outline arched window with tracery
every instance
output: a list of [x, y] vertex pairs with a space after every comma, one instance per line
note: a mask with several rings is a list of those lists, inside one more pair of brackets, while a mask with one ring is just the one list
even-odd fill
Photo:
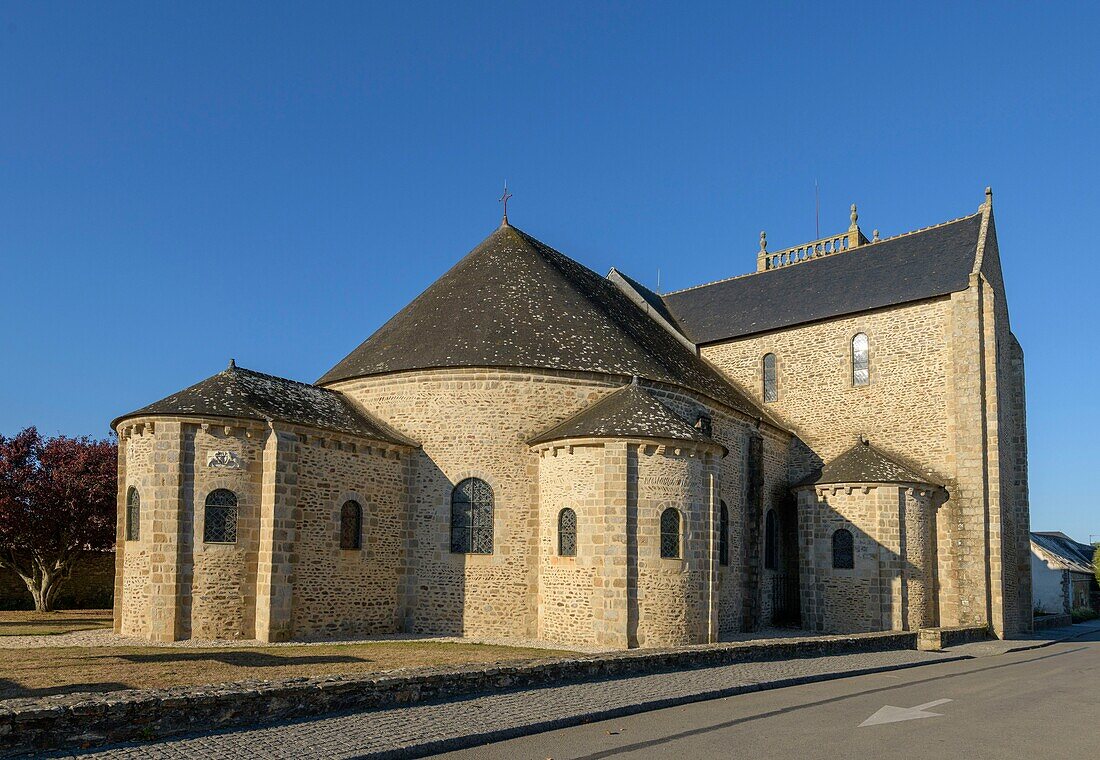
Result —
[[662, 558], [679, 559], [681, 554], [681, 517], [679, 511], [674, 508], [666, 508], [662, 513], [660, 519], [660, 554]]
[[766, 514], [765, 523], [765, 534], [764, 563], [765, 569], [774, 570], [778, 570], [779, 539], [778, 520], [774, 509], [770, 509]]
[[205, 501], [203, 536], [204, 543], [235, 543], [237, 539], [238, 503], [236, 495], [228, 489], [216, 489], [208, 494]]
[[718, 552], [718, 559], [721, 566], [729, 566], [729, 515], [727, 506], [724, 501], [720, 501], [719, 529]]
[[451, 551], [455, 553], [493, 554], [493, 491], [487, 482], [477, 478], [469, 478], [460, 482], [452, 491], [451, 508]]
[[832, 535], [832, 545], [833, 569], [854, 569], [854, 541], [852, 533], [846, 529], [839, 529]]
[[348, 500], [341, 506], [340, 523], [340, 549], [360, 549], [362, 540], [362, 506], [354, 500]]
[[865, 333], [857, 333], [852, 340], [852, 386], [869, 386], [869, 340]]
[[128, 491], [126, 505], [126, 540], [131, 541], [137, 541], [140, 537], [140, 498], [139, 493], [136, 488], [131, 486]]
[[577, 517], [575, 511], [569, 508], [564, 508], [559, 512], [558, 521], [558, 555], [563, 556], [576, 556], [577, 550]]
[[763, 357], [763, 397], [765, 402], [769, 403], [777, 401], [778, 395], [777, 363], [775, 354], [769, 353]]

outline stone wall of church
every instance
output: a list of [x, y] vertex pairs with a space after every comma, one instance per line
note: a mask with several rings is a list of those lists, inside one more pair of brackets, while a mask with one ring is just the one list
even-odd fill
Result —
[[[153, 431], [143, 428], [120, 442], [119, 494], [117, 513], [116, 556], [115, 631], [124, 635], [145, 636], [149, 634], [149, 613], [151, 602], [150, 573], [150, 555], [153, 548], [153, 535], [151, 515], [154, 501]], [[127, 494], [131, 487], [136, 489], [140, 499], [138, 539], [127, 541]]]
[[[911, 464], [935, 482], [944, 482], [951, 473], [950, 423], [947, 411], [950, 320], [949, 299], [940, 298], [819, 322], [702, 347], [701, 353], [749, 393], [754, 400], [791, 427], [808, 448], [792, 459], [791, 482], [796, 482], [813, 469], [853, 446], [859, 433], [887, 452]], [[870, 385], [861, 387], [852, 386], [851, 340], [860, 331], [868, 336], [870, 347]], [[764, 405], [762, 395], [764, 355], [772, 352], [777, 358], [778, 400]]]
[[[411, 481], [410, 530], [416, 537], [408, 554], [402, 600], [407, 631], [454, 635], [535, 637], [538, 630], [538, 578], [539, 572], [538, 457], [525, 442], [618, 388], [621, 382], [596, 382], [590, 376], [479, 369], [449, 369], [403, 373], [352, 380], [331, 386], [422, 445], [415, 457]], [[469, 476], [488, 481], [494, 496], [494, 539], [492, 555], [451, 553], [450, 548], [450, 503], [453, 486]]]
[[[255, 637], [256, 575], [259, 543], [261, 491], [265, 430], [253, 426], [248, 428], [209, 424], [204, 426], [186, 426], [184, 430], [185, 449], [182, 464], [183, 498], [188, 510], [181, 519], [183, 561], [181, 566], [183, 594], [181, 600], [182, 636], [198, 638], [251, 638]], [[216, 489], [228, 489], [237, 496], [237, 518], [236, 541], [232, 543], [205, 543], [204, 534], [207, 496]], [[212, 465], [209, 460], [212, 454], [220, 451], [235, 454], [240, 464], [239, 469]], [[188, 595], [186, 567], [193, 567]]]
[[[299, 434], [296, 450], [298, 486], [296, 538], [292, 629], [296, 637], [327, 635], [374, 635], [400, 631], [399, 596], [399, 575], [405, 548], [406, 456], [381, 448], [344, 441], [332, 436]], [[361, 548], [341, 549], [341, 508], [347, 500], [355, 500], [362, 508]]]
[[[804, 625], [812, 630], [834, 633], [853, 633], [886, 630], [912, 630], [937, 624], [934, 573], [936, 551], [934, 522], [937, 501], [933, 491], [886, 485], [845, 485], [800, 489], [798, 515], [801, 552], [802, 609]], [[833, 539], [838, 530], [848, 530], [853, 537], [853, 568], [834, 568]]]
[[[602, 489], [604, 527], [626, 516], [626, 509], [608, 489], [620, 487], [611, 472], [626, 465], [634, 453], [625, 448], [622, 458], [604, 451], [603, 485], [590, 486], [592, 462], [582, 465], [577, 485], [555, 464], [531, 451], [525, 442], [622, 386], [623, 379], [586, 374], [468, 369], [446, 369], [357, 379], [332, 386], [422, 445], [416, 456], [411, 478], [410, 531], [417, 539], [408, 554], [402, 597], [406, 628], [418, 632], [490, 636], [536, 636], [564, 626], [568, 609], [583, 617], [582, 595], [566, 584], [573, 573], [585, 573], [586, 560], [550, 562], [548, 531], [557, 515], [556, 499], [583, 499], [590, 488]], [[734, 414], [712, 410], [691, 396], [666, 390], [656, 394], [691, 425], [702, 410], [713, 418], [714, 437], [732, 452], [717, 464], [721, 493], [731, 512], [730, 540], [731, 566], [721, 570], [720, 616], [727, 631], [741, 630], [744, 591], [740, 558], [743, 554], [744, 453], [755, 426]], [[453, 486], [466, 477], [482, 477], [495, 491], [494, 550], [492, 555], [452, 554], [449, 545], [450, 501]], [[771, 492], [786, 490], [786, 436], [773, 432], [766, 474]], [[614, 639], [624, 630], [618, 621], [599, 617], [626, 601], [605, 602], [592, 608], [596, 634]], [[693, 579], [678, 592], [694, 606], [698, 603]], [[592, 573], [600, 574], [595, 562], [612, 562], [611, 557], [593, 557]], [[570, 461], [580, 462], [595, 454], [574, 452]], [[697, 636], [678, 624], [678, 638]], [[666, 578], [660, 582], [669, 588], [682, 581]], [[643, 630], [650, 641], [658, 634]], [[601, 594], [615, 594], [606, 586]]]
[[[601, 644], [614, 637], [614, 630], [599, 641], [594, 609], [603, 609], [605, 590], [614, 591], [616, 578], [605, 574], [608, 544], [615, 541], [614, 526], [606, 523], [602, 484], [604, 475], [604, 445], [553, 447], [539, 451], [539, 549], [538, 634], [541, 639], [573, 644]], [[576, 513], [576, 556], [561, 556], [559, 549], [559, 515], [567, 507]], [[621, 583], [625, 584], [625, 567], [620, 567]], [[625, 631], [625, 617], [619, 626]], [[625, 539], [625, 524], [622, 533]]]
[[[628, 522], [628, 531], [636, 535], [633, 557], [628, 558], [628, 575], [634, 574], [631, 607], [636, 609], [636, 619], [630, 621], [630, 644], [647, 647], [707, 643], [710, 618], [710, 584], [717, 565], [712, 565], [712, 547], [715, 535], [715, 514], [711, 512], [709, 474], [704, 455], [668, 446], [642, 445], [634, 449], [636, 496], [634, 507], [636, 527]], [[667, 509], [675, 509], [681, 517], [679, 555], [676, 559], [661, 557], [661, 515]], [[630, 572], [630, 564], [636, 564], [636, 571]]]

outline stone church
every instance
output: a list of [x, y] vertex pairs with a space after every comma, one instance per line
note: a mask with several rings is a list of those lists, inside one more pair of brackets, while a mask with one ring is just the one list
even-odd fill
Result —
[[840, 633], [985, 623], [997, 635], [1030, 629], [1032, 615], [1023, 354], [1011, 330], [989, 190], [977, 213], [892, 237], [864, 236], [854, 206], [847, 231], [786, 250], [771, 251], [762, 232], [754, 272], [670, 293], [656, 293], [614, 268], [603, 277], [505, 221], [418, 297], [311, 385], [235, 366], [113, 422], [120, 440], [115, 629], [154, 641], [237, 637], [265, 641], [402, 632], [523, 639], [624, 648], [698, 644], [779, 624]]

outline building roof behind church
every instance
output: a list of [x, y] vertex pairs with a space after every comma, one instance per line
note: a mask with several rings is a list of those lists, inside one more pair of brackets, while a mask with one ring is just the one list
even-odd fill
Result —
[[505, 223], [319, 380], [319, 385], [394, 371], [455, 367], [495, 367], [538, 368], [635, 376], [690, 389], [756, 418], [771, 419], [714, 368], [655, 321], [610, 281], [512, 226]]
[[934, 485], [928, 479], [890, 457], [865, 441], [859, 443], [824, 465], [820, 472], [801, 481], [796, 487], [848, 483], [912, 483]]
[[631, 384], [611, 393], [562, 423], [530, 440], [530, 445], [571, 438], [652, 438], [678, 440], [706, 443], [715, 443], [712, 439], [687, 423], [645, 389], [635, 384]]
[[414, 442], [353, 406], [346, 397], [335, 391], [238, 367], [232, 363], [227, 369], [181, 391], [114, 420], [112, 427], [124, 418], [154, 415], [169, 415], [273, 420], [344, 433], [403, 446], [418, 446]]
[[1030, 537], [1033, 546], [1039, 549], [1047, 563], [1060, 569], [1089, 574], [1093, 573], [1093, 558], [1096, 548], [1076, 541], [1061, 532], [1031, 532]]
[[975, 263], [982, 217], [980, 212], [958, 220], [807, 261], [666, 294], [662, 298], [677, 327], [695, 344], [704, 344], [873, 309], [945, 295], [966, 289]]

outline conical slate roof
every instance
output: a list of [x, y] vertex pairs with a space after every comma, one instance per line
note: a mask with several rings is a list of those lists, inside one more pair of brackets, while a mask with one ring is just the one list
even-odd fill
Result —
[[797, 487], [816, 485], [848, 483], [913, 483], [935, 485], [926, 478], [886, 455], [866, 442], [861, 442], [824, 465], [820, 473], [801, 481]]
[[607, 396], [555, 427], [528, 441], [530, 445], [569, 438], [656, 438], [709, 443], [715, 443], [712, 439], [687, 423], [644, 389], [633, 383]]
[[717, 371], [648, 316], [612, 283], [571, 259], [505, 223], [317, 382], [320, 386], [358, 377], [404, 370], [450, 367], [515, 367], [600, 372], [640, 377], [692, 389], [752, 416], [768, 419], [767, 415], [728, 382]]
[[118, 418], [111, 423], [114, 428], [124, 418], [154, 415], [171, 415], [238, 418], [260, 420], [270, 419], [356, 435], [374, 440], [406, 446], [419, 445], [357, 409], [340, 393], [311, 385], [245, 369], [231, 363], [227, 369], [166, 398]]

